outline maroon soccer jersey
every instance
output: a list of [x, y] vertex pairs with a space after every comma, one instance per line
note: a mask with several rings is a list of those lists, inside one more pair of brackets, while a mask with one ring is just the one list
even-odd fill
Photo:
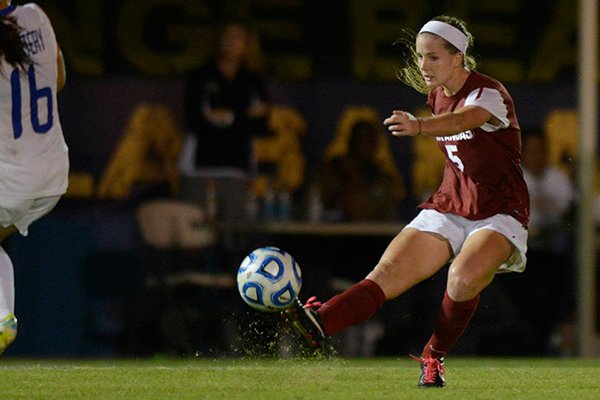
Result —
[[462, 88], [454, 95], [449, 97], [444, 94], [441, 86], [434, 89], [428, 96], [428, 103], [435, 116], [459, 109], [466, 105], [477, 105], [484, 108], [500, 121], [499, 125], [485, 124], [477, 128], [450, 136], [436, 137], [437, 145], [446, 157], [443, 181], [437, 191], [418, 207], [428, 209], [434, 209], [440, 212], [456, 214], [472, 220], [479, 220], [498, 214], [509, 214], [527, 227], [529, 219], [529, 197], [521, 166], [521, 146], [520, 129], [515, 113], [513, 100], [503, 85], [496, 80], [476, 72], [471, 72]]

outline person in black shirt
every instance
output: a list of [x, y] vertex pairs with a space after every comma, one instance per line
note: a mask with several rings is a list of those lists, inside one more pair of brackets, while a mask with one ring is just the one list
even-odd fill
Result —
[[201, 67], [190, 72], [187, 77], [185, 91], [185, 119], [187, 132], [181, 159], [182, 185], [181, 189], [184, 197], [206, 197], [206, 184], [209, 180], [212, 187], [216, 186], [220, 218], [240, 217], [248, 179], [254, 172], [255, 166], [252, 148], [252, 137], [266, 134], [269, 105], [265, 81], [260, 72], [260, 52], [257, 37], [249, 25], [240, 20], [230, 20], [223, 23], [217, 31], [214, 55]]

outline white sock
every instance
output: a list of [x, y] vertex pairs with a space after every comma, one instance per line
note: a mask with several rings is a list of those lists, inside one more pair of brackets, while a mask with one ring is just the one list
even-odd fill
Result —
[[14, 271], [12, 261], [2, 246], [0, 246], [0, 320], [9, 314], [13, 314], [14, 312], [15, 295], [14, 280]]

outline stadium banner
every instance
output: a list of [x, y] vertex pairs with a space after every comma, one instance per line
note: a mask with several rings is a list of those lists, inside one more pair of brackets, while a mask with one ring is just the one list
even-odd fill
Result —
[[242, 16], [250, 19], [258, 32], [265, 58], [266, 73], [281, 80], [304, 80], [326, 76], [345, 76], [368, 81], [390, 81], [395, 79], [395, 66], [402, 55], [400, 48], [393, 43], [404, 34], [403, 29], [416, 29], [431, 16], [442, 14], [456, 15], [466, 20], [475, 36], [474, 55], [482, 60], [479, 70], [508, 83], [544, 83], [573, 79], [576, 70], [577, 9], [570, 0], [547, 0], [542, 13], [534, 2], [522, 0], [500, 2], [493, 0], [478, 1], [458, 0], [442, 2], [431, 0], [416, 1], [408, 0], [356, 0], [319, 2], [295, 0], [212, 1], [208, 0], [122, 0], [114, 3], [101, 0], [39, 0], [40, 4], [52, 19], [72, 73], [89, 78], [119, 75], [138, 75], [154, 77], [175, 77], [199, 65], [209, 56], [213, 23], [223, 16]]

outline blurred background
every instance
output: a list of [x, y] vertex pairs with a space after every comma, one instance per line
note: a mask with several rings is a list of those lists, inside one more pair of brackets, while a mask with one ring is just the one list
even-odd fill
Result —
[[[39, 0], [51, 19], [66, 59], [68, 82], [59, 96], [61, 122], [71, 154], [70, 189], [55, 211], [33, 225], [28, 238], [11, 237], [5, 245], [15, 264], [16, 308], [20, 332], [6, 356], [93, 357], [172, 355], [228, 356], [282, 352], [280, 343], [273, 347], [275, 319], [248, 309], [238, 296], [234, 277], [243, 256], [258, 246], [275, 245], [290, 251], [305, 273], [302, 295], [318, 294], [322, 299], [341, 290], [370, 271], [389, 241], [416, 212], [416, 206], [437, 187], [444, 164], [432, 141], [385, 136], [381, 121], [396, 108], [426, 116], [425, 97], [397, 81], [396, 72], [406, 54], [395, 42], [437, 14], [452, 14], [464, 19], [474, 36], [478, 70], [502, 81], [513, 96], [524, 137], [524, 162], [534, 200], [528, 270], [522, 275], [501, 276], [484, 292], [477, 315], [455, 351], [459, 354], [571, 356], [575, 354], [573, 232], [577, 196], [575, 170], [578, 131], [577, 110], [577, 9], [567, 0], [546, 0], [543, 11], [526, 0], [369, 1], [231, 0]], [[370, 323], [351, 329], [335, 341], [340, 354], [351, 356], [399, 355], [418, 350], [429, 335], [445, 283], [445, 270], [384, 307]], [[226, 32], [217, 22], [233, 20], [244, 27], [245, 64], [258, 80], [257, 99], [245, 99], [248, 108], [257, 101], [258, 119], [249, 111], [241, 140], [231, 135], [226, 143], [203, 142], [203, 126], [193, 115], [205, 114], [217, 90], [202, 77], [202, 68], [224, 52]], [[210, 165], [197, 158], [186, 164], [184, 154], [199, 155], [202, 149], [209, 154], [242, 154], [239, 165]], [[223, 128], [227, 123], [214, 116], [213, 125]], [[589, 217], [600, 221], [600, 211]]]

